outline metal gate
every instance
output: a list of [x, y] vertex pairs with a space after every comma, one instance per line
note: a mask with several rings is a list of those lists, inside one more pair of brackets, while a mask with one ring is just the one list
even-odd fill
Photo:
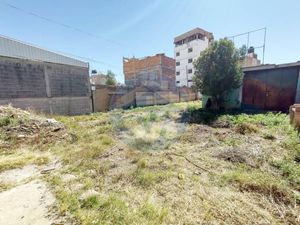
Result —
[[270, 110], [279, 111], [287, 111], [289, 108], [289, 106], [295, 103], [295, 98], [298, 79], [299, 71], [298, 67], [289, 67], [287, 68], [279, 68], [266, 70], [250, 71], [246, 71], [245, 73], [243, 85], [243, 95], [242, 100], [243, 108], [248, 109]]

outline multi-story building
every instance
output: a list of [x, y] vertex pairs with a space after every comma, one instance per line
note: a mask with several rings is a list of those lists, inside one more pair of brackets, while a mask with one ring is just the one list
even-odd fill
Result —
[[191, 87], [193, 83], [192, 78], [194, 74], [194, 69], [193, 62], [199, 57], [201, 52], [207, 48], [214, 38], [212, 33], [206, 31], [200, 28], [196, 28], [194, 29], [176, 37], [175, 37], [174, 41], [175, 47], [174, 51], [176, 64], [176, 87], [180, 87], [184, 86]]
[[175, 59], [165, 56], [165, 54], [157, 54], [154, 56], [150, 56], [143, 58], [139, 59], [135, 58], [123, 58], [123, 69], [125, 77], [125, 85], [133, 87], [140, 87], [142, 86], [154, 89], [161, 90], [169, 90], [175, 88]]

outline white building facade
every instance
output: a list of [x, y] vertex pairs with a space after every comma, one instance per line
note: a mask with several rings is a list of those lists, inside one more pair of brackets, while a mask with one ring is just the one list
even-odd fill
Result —
[[204, 30], [200, 28], [196, 28], [179, 36], [175, 37], [174, 41], [175, 47], [174, 52], [176, 64], [176, 86], [179, 87], [185, 86], [190, 87], [194, 84], [192, 78], [194, 74], [194, 69], [193, 62], [199, 57], [201, 52], [206, 49], [213, 40], [213, 34]]

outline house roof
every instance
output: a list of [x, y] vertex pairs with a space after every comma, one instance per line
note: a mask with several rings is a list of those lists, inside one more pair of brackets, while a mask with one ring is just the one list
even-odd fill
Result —
[[8, 37], [0, 36], [0, 56], [2, 56], [14, 58], [26, 59], [30, 60], [46, 62], [62, 64], [75, 66], [84, 67], [88, 68], [88, 63], [60, 54], [34, 46], [30, 44], [24, 43], [20, 41], [15, 40]]
[[197, 27], [198, 28], [194, 28], [194, 29], [187, 32], [174, 38], [174, 43], [175, 43], [179, 41], [183, 40], [193, 35], [197, 34], [201, 34], [205, 36], [210, 39], [211, 38], [213, 38], [213, 34], [202, 29]]
[[297, 61], [297, 62], [281, 64], [265, 64], [257, 66], [249, 67], [244, 67], [243, 70], [245, 72], [255, 71], [264, 70], [280, 68], [293, 67], [295, 67], [300, 66], [300, 61]]

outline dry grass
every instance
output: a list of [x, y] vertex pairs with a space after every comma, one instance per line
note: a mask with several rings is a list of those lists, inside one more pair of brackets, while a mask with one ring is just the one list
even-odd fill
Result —
[[[12, 152], [3, 154], [4, 158], [0, 160], [0, 168], [7, 169], [40, 161], [49, 154], [48, 158], [55, 157], [62, 161], [62, 168], [45, 176], [57, 198], [59, 212], [63, 215], [67, 215], [74, 224], [90, 225], [95, 224], [249, 224], [291, 224], [295, 225], [300, 223], [299, 190], [299, 139], [297, 133], [289, 124], [287, 114], [258, 114], [250, 115], [237, 112], [224, 113], [208, 112], [200, 109], [198, 102], [139, 108], [125, 111], [117, 110], [107, 113], [70, 117], [55, 117], [66, 126], [65, 132], [72, 138], [39, 146], [39, 150], [33, 143], [18, 144]], [[7, 184], [1, 184], [5, 190]]]

